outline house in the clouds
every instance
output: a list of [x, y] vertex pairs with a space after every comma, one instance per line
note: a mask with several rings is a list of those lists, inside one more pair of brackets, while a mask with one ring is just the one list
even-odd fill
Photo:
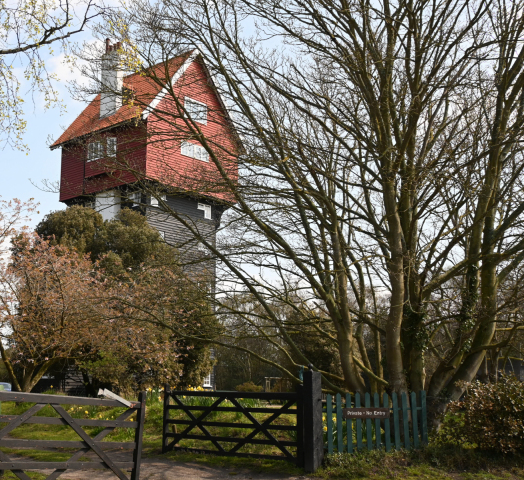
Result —
[[[104, 219], [113, 219], [122, 207], [138, 208], [146, 215], [150, 224], [158, 229], [166, 241], [189, 255], [203, 250], [201, 242], [197, 241], [190, 229], [195, 229], [213, 244], [222, 213], [233, 203], [230, 184], [237, 178], [238, 172], [236, 154], [238, 143], [230, 118], [199, 51], [195, 49], [147, 69], [140, 73], [124, 76], [121, 56], [123, 51], [120, 43], [112, 45], [106, 40], [106, 51], [101, 60], [100, 92], [76, 119], [52, 145], [51, 149], [62, 148], [60, 190], [60, 201], [68, 205], [79, 204], [92, 206], [101, 213]], [[228, 180], [224, 181], [224, 171]]]
[[[101, 59], [100, 91], [84, 110], [53, 144], [52, 149], [61, 148], [60, 201], [69, 206], [77, 204], [91, 206], [101, 213], [105, 220], [113, 219], [122, 208], [134, 208], [146, 215], [149, 223], [158, 229], [165, 241], [178, 249], [182, 260], [204, 259], [201, 265], [214, 276], [215, 263], [205, 259], [205, 248], [197, 235], [213, 245], [222, 214], [234, 201], [231, 192], [231, 181], [235, 182], [238, 176], [237, 153], [239, 143], [226, 109], [198, 50], [189, 51], [136, 74], [124, 76], [121, 57], [125, 52], [119, 43], [112, 45], [107, 39], [105, 53]], [[204, 381], [204, 387], [212, 387], [214, 382], [212, 373]]]

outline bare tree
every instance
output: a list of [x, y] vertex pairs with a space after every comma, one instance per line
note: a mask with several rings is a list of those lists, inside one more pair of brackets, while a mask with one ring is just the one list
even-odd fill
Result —
[[[302, 0], [255, 2], [165, 0], [161, 6], [143, 1], [119, 11], [119, 19], [100, 31], [121, 39], [129, 48], [137, 72], [166, 87], [174, 108], [154, 110], [155, 117], [171, 123], [170, 146], [190, 137], [203, 144], [219, 174], [205, 179], [187, 171], [185, 181], [201, 193], [220, 190], [230, 192], [236, 202], [225, 218], [221, 245], [210, 244], [184, 216], [163, 206], [220, 260], [222, 290], [216, 299], [224, 308], [235, 303], [223, 301], [242, 287], [256, 299], [270, 328], [279, 335], [276, 346], [284, 351], [293, 366], [310, 363], [291, 336], [291, 330], [275, 305], [285, 304], [338, 348], [343, 377], [322, 370], [326, 387], [337, 389], [333, 382], [341, 378], [349, 391], [364, 391], [369, 386], [390, 391], [428, 390], [436, 414], [462, 394], [464, 382], [472, 381], [488, 352], [498, 347], [495, 339], [502, 289], [524, 259], [522, 175], [522, 146], [524, 95], [523, 1], [459, 0], [433, 3], [422, 0], [371, 3], [363, 0], [332, 2]], [[208, 138], [187, 114], [169, 75], [169, 58], [192, 43], [197, 44], [218, 92], [229, 106], [232, 121], [243, 143], [232, 147], [219, 136]], [[239, 156], [241, 176], [239, 182], [226, 165]], [[160, 146], [165, 142], [165, 130], [147, 139]], [[165, 161], [166, 185], [176, 175]], [[148, 178], [136, 169], [136, 178], [149, 188]], [[505, 324], [519, 325], [520, 318], [504, 317]], [[121, 168], [132, 169], [124, 154], [119, 160]], [[274, 342], [268, 328], [258, 328], [259, 333]], [[164, 60], [166, 69], [150, 68]], [[294, 371], [284, 369], [295, 380]]]

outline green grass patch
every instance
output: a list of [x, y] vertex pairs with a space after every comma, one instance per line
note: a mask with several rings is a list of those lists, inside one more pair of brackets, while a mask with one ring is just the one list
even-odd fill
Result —
[[[37, 472], [26, 471], [25, 473], [32, 479], [35, 480], [45, 480], [48, 476]], [[2, 477], [1, 476], [2, 480], [18, 480], [19, 477], [18, 477], [10, 471], [6, 471]]]
[[[209, 454], [188, 453], [180, 451], [173, 451], [165, 454], [160, 458], [167, 458], [176, 462], [183, 463], [195, 463], [222, 468], [227, 468], [242, 471], [248, 471], [256, 473], [276, 473], [292, 475], [303, 475], [303, 470], [296, 467], [293, 463], [276, 459], [276, 460], [253, 458], [246, 458], [217, 456]], [[151, 454], [153, 457], [158, 455]]]
[[[20, 449], [14, 449], [5, 447], [1, 447], [0, 450], [7, 455], [13, 455], [27, 457], [35, 461], [48, 462], [64, 462], [69, 460], [72, 455], [78, 450], [76, 449], [68, 449], [46, 450]], [[90, 459], [84, 456], [76, 461], [88, 462]]]

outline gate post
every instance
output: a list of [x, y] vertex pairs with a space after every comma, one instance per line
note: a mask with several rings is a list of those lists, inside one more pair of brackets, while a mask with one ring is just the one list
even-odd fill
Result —
[[311, 364], [308, 370], [304, 372], [303, 385], [303, 423], [304, 427], [303, 432], [303, 444], [304, 466], [305, 471], [309, 473], [315, 472], [320, 466], [322, 462], [324, 454], [323, 436], [322, 411], [321, 374], [312, 370]]

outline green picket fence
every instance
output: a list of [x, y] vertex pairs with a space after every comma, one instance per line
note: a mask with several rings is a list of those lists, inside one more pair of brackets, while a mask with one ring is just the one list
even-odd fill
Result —
[[[426, 401], [426, 391], [421, 391], [418, 395], [412, 391], [409, 404], [408, 397], [404, 392], [399, 398], [395, 392], [390, 397], [384, 393], [382, 404], [378, 392], [373, 395], [373, 405], [371, 405], [371, 396], [367, 392], [364, 397], [364, 405], [361, 404], [361, 395], [358, 393], [354, 395], [346, 394], [344, 399], [339, 393], [334, 397], [328, 394], [323, 408], [325, 440], [328, 453], [341, 452], [351, 452], [384, 448], [388, 452], [392, 450], [418, 448], [428, 443], [428, 435]], [[342, 409], [356, 407], [381, 407], [390, 408], [390, 419], [344, 419]]]

